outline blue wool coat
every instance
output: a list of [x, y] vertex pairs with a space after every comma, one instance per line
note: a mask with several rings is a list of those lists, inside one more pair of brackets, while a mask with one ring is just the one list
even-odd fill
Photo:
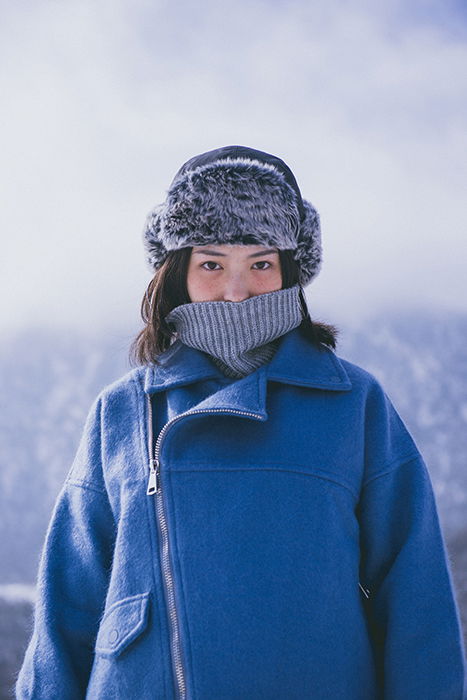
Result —
[[54, 508], [40, 563], [34, 628], [16, 684], [16, 698], [40, 700], [96, 699], [285, 700], [461, 700], [464, 695], [464, 651], [452, 578], [429, 475], [419, 451], [387, 395], [372, 374], [326, 350], [320, 352], [296, 329], [284, 335], [272, 360], [243, 379], [226, 379], [205, 354], [176, 342], [164, 353], [161, 367], [137, 368], [103, 389], [91, 407], [77, 453]]

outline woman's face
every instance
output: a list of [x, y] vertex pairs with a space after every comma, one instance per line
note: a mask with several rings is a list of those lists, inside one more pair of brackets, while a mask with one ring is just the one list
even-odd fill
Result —
[[193, 246], [187, 276], [187, 289], [191, 302], [208, 301], [241, 301], [250, 297], [277, 290], [282, 289], [282, 277], [278, 249], [260, 245], [250, 245], [211, 244], [202, 246]]

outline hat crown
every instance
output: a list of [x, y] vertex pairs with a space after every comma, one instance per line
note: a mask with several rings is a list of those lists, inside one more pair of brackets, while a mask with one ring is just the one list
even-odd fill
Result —
[[305, 287], [318, 272], [321, 265], [321, 233], [318, 213], [311, 203], [303, 198], [293, 173], [283, 160], [269, 153], [244, 146], [233, 145], [211, 150], [192, 157], [179, 168], [167, 192], [166, 201], [153, 209], [147, 216], [143, 237], [149, 265], [157, 271], [171, 250], [197, 245], [218, 244], [261, 244], [292, 251], [299, 270], [299, 282]]
[[292, 188], [296, 195], [297, 199], [297, 207], [302, 220], [304, 216], [304, 210], [301, 192], [295, 177], [292, 171], [289, 167], [281, 158], [260, 150], [254, 149], [250, 147], [238, 145], [230, 145], [211, 150], [192, 157], [181, 166], [174, 177], [171, 186], [179, 179], [188, 172], [194, 171], [200, 168], [226, 160], [233, 163], [234, 161], [248, 163], [248, 161], [268, 164], [277, 172], [282, 173], [287, 184]]

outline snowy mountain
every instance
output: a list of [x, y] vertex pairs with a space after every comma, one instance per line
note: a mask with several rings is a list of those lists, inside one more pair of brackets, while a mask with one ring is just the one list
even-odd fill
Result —
[[0, 583], [34, 583], [39, 553], [53, 504], [74, 456], [87, 413], [94, 398], [103, 386], [129, 370], [125, 354], [132, 337], [124, 340], [115, 332], [103, 333], [101, 337], [85, 337], [77, 333], [34, 329], [9, 338], [3, 337], [0, 353], [0, 366], [2, 391], [0, 397], [0, 563]]

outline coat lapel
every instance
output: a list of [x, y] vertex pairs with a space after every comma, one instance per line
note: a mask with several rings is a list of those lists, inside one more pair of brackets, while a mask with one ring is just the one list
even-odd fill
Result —
[[312, 388], [336, 391], [346, 391], [351, 389], [352, 385], [342, 362], [332, 350], [328, 348], [320, 350], [310, 341], [303, 334], [298, 327], [286, 334], [269, 364], [265, 366], [268, 379], [284, 383], [306, 386]]
[[272, 381], [324, 390], [339, 391], [349, 391], [352, 386], [342, 362], [332, 350], [326, 349], [321, 351], [296, 328], [284, 335], [271, 361], [243, 378], [229, 381], [210, 359], [207, 354], [177, 341], [159, 358], [160, 364], [149, 366], [146, 370], [144, 388], [146, 393], [154, 393], [208, 379], [219, 379], [221, 384], [220, 388], [197, 405], [195, 409], [208, 410], [212, 409], [233, 411], [237, 410], [243, 413], [252, 413], [251, 418], [267, 420], [266, 399], [268, 381]]

